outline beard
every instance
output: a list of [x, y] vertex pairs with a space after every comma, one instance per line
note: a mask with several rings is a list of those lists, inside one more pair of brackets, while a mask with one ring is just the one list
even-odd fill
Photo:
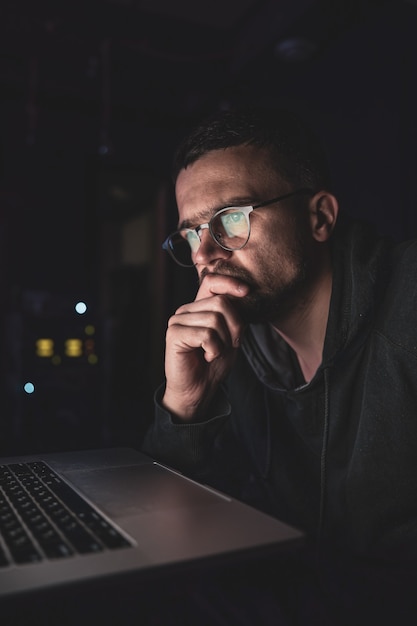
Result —
[[247, 284], [250, 288], [249, 294], [241, 298], [230, 296], [240, 316], [244, 323], [270, 323], [279, 324], [280, 320], [284, 319], [303, 302], [304, 289], [307, 284], [308, 268], [306, 257], [298, 247], [291, 256], [291, 272], [284, 278], [286, 274], [281, 267], [274, 268], [273, 276], [267, 269], [260, 272], [259, 277], [255, 280], [251, 273], [226, 261], [219, 261], [211, 272], [204, 267], [200, 277], [200, 284], [205, 276], [210, 273], [230, 276]]
[[246, 268], [233, 264], [232, 260], [218, 260], [211, 269], [203, 268], [200, 277], [200, 284], [206, 274], [212, 272], [216, 274], [230, 276], [245, 283], [249, 286], [249, 293], [243, 297], [230, 296], [243, 322], [247, 324], [262, 323], [270, 323], [277, 326], [294, 312], [304, 308], [309, 300], [309, 292], [319, 270], [320, 263], [317, 257], [318, 252], [311, 237], [309, 222], [304, 214], [291, 212], [288, 219], [292, 219], [292, 237], [278, 245], [281, 253], [277, 254], [277, 248], [271, 249], [268, 255], [268, 248], [260, 249], [253, 249], [251, 263], [252, 267], [256, 267], [256, 276]]

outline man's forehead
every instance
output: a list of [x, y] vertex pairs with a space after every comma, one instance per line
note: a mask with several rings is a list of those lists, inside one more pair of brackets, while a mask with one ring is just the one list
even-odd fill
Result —
[[276, 171], [265, 160], [265, 154], [261, 157], [258, 149], [255, 153], [247, 147], [231, 148], [209, 152], [185, 169], [181, 170], [176, 181], [176, 198], [179, 211], [187, 213], [191, 206], [194, 213], [214, 211], [237, 202], [243, 202], [255, 200], [268, 191], [268, 187], [276, 190], [279, 178]]

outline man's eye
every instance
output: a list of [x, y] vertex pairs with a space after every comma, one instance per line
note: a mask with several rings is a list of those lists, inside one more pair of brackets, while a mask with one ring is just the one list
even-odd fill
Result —
[[186, 233], [186, 238], [191, 249], [194, 252], [198, 249], [200, 244], [200, 240], [198, 236], [195, 231], [191, 230]]
[[226, 236], [231, 237], [236, 237], [241, 236], [246, 231], [247, 225], [246, 218], [244, 212], [237, 211], [232, 213], [221, 216], [222, 225]]

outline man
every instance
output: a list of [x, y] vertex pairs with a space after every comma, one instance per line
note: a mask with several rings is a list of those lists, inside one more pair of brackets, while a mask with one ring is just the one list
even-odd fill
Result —
[[166, 338], [165, 383], [156, 395], [156, 418], [145, 438], [144, 451], [199, 480], [209, 483], [306, 531], [308, 538], [315, 542], [323, 563], [333, 562], [337, 555], [369, 564], [405, 564], [411, 573], [417, 554], [417, 242], [395, 246], [376, 235], [370, 227], [341, 215], [331, 185], [323, 152], [315, 136], [292, 115], [281, 111], [241, 112], [226, 111], [215, 115], [187, 137], [176, 155], [174, 175], [179, 218], [178, 231], [166, 239], [164, 247], [179, 264], [196, 268], [200, 284], [195, 300], [180, 307], [169, 320]]

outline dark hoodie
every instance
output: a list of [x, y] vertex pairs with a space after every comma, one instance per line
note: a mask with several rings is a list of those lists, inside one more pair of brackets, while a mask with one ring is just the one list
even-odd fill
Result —
[[417, 558], [417, 241], [395, 246], [375, 234], [370, 226], [345, 219], [338, 225], [333, 238], [333, 288], [322, 363], [313, 379], [306, 385], [292, 350], [268, 325], [253, 325], [248, 328], [237, 361], [218, 398], [215, 415], [204, 422], [189, 424], [173, 423], [170, 416], [159, 404], [160, 390], [156, 394], [156, 417], [142, 446], [145, 452], [191, 476], [214, 486], [306, 531], [325, 545], [335, 545], [361, 556], [410, 561]]

